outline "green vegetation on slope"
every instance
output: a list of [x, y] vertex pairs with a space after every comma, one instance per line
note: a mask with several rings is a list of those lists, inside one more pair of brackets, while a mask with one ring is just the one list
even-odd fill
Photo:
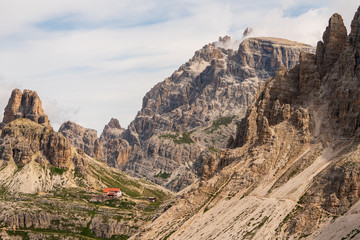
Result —
[[49, 168], [51, 176], [52, 175], [61, 175], [67, 171], [68, 169], [57, 168], [53, 166], [50, 166]]
[[219, 152], [219, 150], [214, 147], [209, 147], [208, 149], [213, 152]]
[[[45, 214], [50, 223], [50, 226], [45, 224], [36, 228], [31, 224], [20, 228], [15, 231], [12, 230], [12, 225], [8, 225], [4, 222], [0, 222], [0, 228], [4, 228], [9, 235], [16, 236], [26, 239], [34, 234], [42, 237], [44, 239], [58, 239], [66, 236], [70, 236], [74, 239], [103, 239], [103, 232], [99, 230], [99, 227], [106, 229], [108, 224], [119, 230], [109, 238], [112, 239], [128, 239], [132, 235], [136, 233], [141, 226], [155, 217], [161, 204], [170, 197], [169, 192], [162, 190], [152, 183], [146, 181], [133, 178], [120, 171], [121, 170], [111, 168], [102, 163], [93, 161], [89, 161], [86, 169], [82, 172], [76, 169], [72, 170], [74, 177], [76, 183], [80, 181], [84, 183], [84, 187], [61, 188], [57, 187], [50, 191], [45, 193], [26, 194], [22, 193], [11, 194], [9, 193], [0, 195], [0, 208], [3, 214], [14, 216], [25, 213], [32, 217], [28, 219], [36, 219]], [[103, 191], [104, 187], [113, 187], [120, 188], [124, 195], [121, 199], [108, 197], [104, 196]], [[67, 170], [51, 168], [51, 174], [62, 174]], [[90, 187], [89, 176], [96, 182], [98, 187], [94, 188]], [[155, 197], [157, 201], [153, 202], [148, 201], [150, 197]], [[6, 188], [1, 188], [2, 192], [6, 192]]]
[[163, 172], [161, 171], [157, 174], [153, 176], [155, 177], [159, 177], [165, 179], [169, 178], [171, 175], [171, 173]]
[[219, 129], [221, 125], [222, 126], [228, 126], [233, 120], [236, 116], [230, 116], [226, 117], [222, 117], [214, 121], [210, 127], [206, 129], [205, 130], [206, 133], [210, 134]]
[[191, 137], [192, 132], [183, 132], [179, 133], [177, 132], [173, 134], [168, 134], [160, 135], [159, 137], [160, 139], [164, 138], [165, 139], [169, 139], [173, 141], [174, 143], [179, 144], [190, 144], [194, 143], [194, 142]]
[[155, 188], [148, 187], [150, 186], [156, 186], [152, 183], [148, 182], [144, 180], [137, 180], [127, 176], [123, 173], [118, 170], [115, 170], [104, 167], [99, 164], [94, 165], [89, 163], [89, 167], [92, 175], [96, 177], [100, 181], [108, 187], [116, 187], [121, 188], [122, 192], [129, 197], [134, 198], [139, 198], [156, 197], [160, 201], [162, 201], [168, 197], [166, 193]]

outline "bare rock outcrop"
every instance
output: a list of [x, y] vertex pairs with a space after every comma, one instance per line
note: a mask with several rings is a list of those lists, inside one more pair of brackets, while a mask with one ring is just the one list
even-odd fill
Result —
[[126, 165], [129, 160], [132, 153], [132, 148], [127, 140], [123, 139], [122, 135], [125, 130], [120, 125], [118, 119], [112, 118], [109, 123], [105, 126], [103, 131], [100, 137], [100, 142], [103, 147], [103, 160], [107, 162], [108, 165], [113, 167], [122, 168]]
[[323, 35], [323, 42], [319, 41], [317, 46], [316, 59], [318, 70], [322, 76], [330, 70], [334, 64], [338, 59], [344, 48], [347, 37], [347, 31], [344, 25], [342, 17], [338, 14], [334, 14], [329, 20], [329, 24], [325, 31]]
[[70, 158], [71, 156], [71, 146], [68, 140], [60, 135], [59, 133], [54, 133], [50, 135], [47, 141], [45, 140], [46, 145], [45, 143], [42, 147], [41, 145], [39, 150], [42, 149], [50, 161], [51, 164], [58, 168], [68, 168], [70, 164], [71, 160]]
[[105, 127], [100, 137], [98, 139], [96, 130], [90, 129], [85, 128], [73, 122], [69, 121], [62, 124], [59, 130], [60, 134], [61, 133], [70, 141], [73, 146], [82, 150], [88, 155], [92, 157], [107, 163], [110, 166], [118, 168], [122, 168], [128, 161], [132, 152], [132, 148], [126, 140], [122, 138], [122, 134], [124, 130], [120, 125], [117, 119], [112, 118], [109, 123]]
[[106, 139], [113, 139], [121, 137], [121, 135], [125, 130], [125, 129], [121, 127], [119, 122], [118, 119], [112, 118], [108, 124], [106, 125], [105, 126], [102, 133], [100, 137], [100, 140], [103, 141]]
[[58, 168], [69, 168], [71, 161], [71, 143], [59, 133], [56, 132], [51, 128], [36, 124], [27, 119], [17, 119], [5, 125], [1, 134], [0, 143], [0, 159], [7, 161], [13, 160], [17, 164], [25, 165], [31, 162], [35, 158], [36, 161], [42, 162], [44, 157], [48, 159], [51, 164]]
[[203, 156], [202, 163], [204, 174], [199, 183], [181, 194], [172, 206], [134, 238], [175, 239], [207, 238], [218, 239], [357, 239], [360, 233], [359, 229], [360, 189], [359, 181], [360, 175], [359, 120], [360, 113], [359, 102], [360, 96], [359, 87], [360, 71], [358, 58], [360, 49], [359, 39], [360, 19], [360, 6], [352, 22], [350, 35], [346, 37], [346, 30], [339, 15], [333, 14], [324, 35], [324, 45], [319, 44], [315, 55], [309, 54], [302, 54], [299, 65], [288, 71], [282, 70], [262, 85], [256, 95], [254, 103], [248, 110], [246, 116], [240, 123], [233, 148], [213, 156]]
[[101, 216], [93, 218], [93, 219], [90, 226], [88, 227], [92, 230], [91, 231], [95, 233], [95, 235], [102, 238], [107, 239], [111, 238], [114, 234], [116, 236], [120, 235], [125, 234], [129, 236], [133, 235], [136, 231], [135, 227], [138, 227], [136, 226], [130, 226], [126, 225], [123, 221], [120, 221], [120, 222], [115, 219], [111, 219], [105, 222], [104, 222], [102, 217], [99, 217]]
[[[314, 49], [308, 45], [277, 38], [249, 38], [244, 40], [235, 51], [230, 48], [231, 42], [230, 37], [226, 36], [217, 42], [205, 46], [196, 52], [193, 58], [183, 65], [168, 78], [155, 86], [144, 96], [142, 109], [121, 136], [134, 148], [129, 161], [124, 170], [134, 176], [139, 177], [145, 176], [149, 179], [175, 190], [181, 190], [198, 178], [198, 174], [202, 172], [201, 167], [194, 170], [195, 163], [201, 161], [199, 158], [201, 151], [210, 149], [215, 152], [224, 145], [208, 144], [209, 138], [200, 134], [198, 129], [205, 126], [210, 127], [215, 122], [222, 124], [218, 119], [225, 118], [233, 119], [234, 115], [240, 118], [245, 116], [246, 108], [253, 102], [255, 91], [264, 80], [275, 75], [278, 70], [293, 68], [299, 61], [300, 51], [310, 52]], [[272, 131], [270, 127], [262, 135], [264, 141], [271, 141]], [[165, 172], [173, 176], [166, 179], [155, 178]], [[273, 124], [270, 119], [264, 115], [262, 125]], [[173, 174], [178, 174], [184, 184], [179, 184]], [[290, 116], [289, 106], [285, 106], [284, 115]], [[228, 142], [231, 137], [223, 137], [223, 142]], [[279, 86], [279, 92], [287, 85]], [[188, 136], [189, 138], [186, 142], [182, 136]], [[202, 131], [209, 134], [204, 128]]]
[[16, 119], [21, 118], [27, 118], [37, 123], [45, 125], [50, 127], [50, 122], [47, 116], [42, 108], [42, 103], [36, 92], [31, 90], [26, 90], [22, 93], [20, 89], [15, 89], [12, 93], [7, 106], [6, 106], [4, 114], [3, 123], [8, 123]]
[[177, 139], [181, 139], [182, 140], [171, 139], [172, 133], [168, 134], [169, 135], [154, 136], [145, 142], [141, 149], [135, 151], [130, 161], [127, 165], [127, 169], [133, 169], [135, 176], [140, 175], [138, 176], [144, 175], [147, 179], [152, 181], [174, 191], [179, 191], [194, 182], [197, 178], [196, 170], [192, 167], [196, 159], [198, 159], [201, 149], [197, 144], [181, 143], [183, 139], [180, 135]]
[[[130, 125], [126, 135], [130, 145], [137, 144], [141, 146], [141, 142], [148, 139], [153, 135], [163, 131], [186, 131], [195, 127], [202, 126], [222, 116], [239, 115], [244, 115], [246, 107], [252, 103], [258, 84], [268, 78], [273, 77], [280, 68], [290, 69], [298, 63], [300, 51], [312, 51], [312, 47], [307, 45], [282, 39], [272, 38], [250, 38], [244, 40], [240, 45], [238, 51], [216, 47], [216, 43], [206, 45], [195, 53], [194, 57], [175, 71], [173, 75], [157, 85], [147, 93], [143, 100], [142, 109]], [[226, 38], [220, 40], [226, 41]]]
[[102, 159], [102, 155], [100, 142], [97, 136], [97, 131], [92, 129], [88, 129], [84, 128], [78, 124], [75, 123], [70, 121], [67, 121], [60, 126], [59, 131], [61, 133], [77, 148], [82, 149], [86, 154], [90, 156], [98, 159]]

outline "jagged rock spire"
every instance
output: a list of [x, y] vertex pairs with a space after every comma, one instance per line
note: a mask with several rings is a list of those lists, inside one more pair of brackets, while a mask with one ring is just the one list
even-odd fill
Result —
[[112, 118], [111, 119], [108, 125], [106, 125], [110, 128], [122, 129], [118, 119]]
[[323, 76], [327, 72], [332, 68], [334, 64], [338, 59], [344, 48], [346, 44], [347, 34], [347, 30], [345, 26], [342, 17], [336, 13], [329, 19], [329, 23], [323, 35], [323, 42], [321, 41], [318, 42], [316, 54], [316, 61], [319, 73]]
[[351, 26], [351, 31], [349, 37], [349, 42], [351, 46], [356, 47], [360, 47], [360, 7], [359, 7], [352, 21]]
[[24, 93], [19, 89], [14, 89], [9, 100], [8, 104], [5, 109], [3, 121], [5, 124], [19, 118], [26, 118], [40, 124], [50, 126], [50, 122], [42, 107], [42, 102], [38, 96], [36, 91], [28, 90], [24, 90]]

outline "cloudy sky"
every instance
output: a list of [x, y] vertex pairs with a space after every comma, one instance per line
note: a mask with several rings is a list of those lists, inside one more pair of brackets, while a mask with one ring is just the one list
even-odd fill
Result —
[[350, 22], [359, 4], [357, 0], [302, 0], [178, 0], [59, 0], [0, 0], [0, 110], [5, 108], [12, 89], [16, 88], [36, 90], [55, 129], [64, 121], [69, 120], [75, 121], [85, 127], [96, 129], [99, 135], [104, 127], [112, 117], [119, 118], [121, 126], [126, 127], [134, 118], [141, 107], [143, 95], [157, 83], [167, 77], [183, 63], [193, 56], [194, 52], [205, 44], [216, 41], [219, 36], [229, 35], [234, 39], [241, 39], [245, 27], [251, 27], [255, 30], [252, 36], [270, 36], [286, 38], [315, 45], [320, 39], [331, 14], [337, 12], [341, 14], [349, 31]]

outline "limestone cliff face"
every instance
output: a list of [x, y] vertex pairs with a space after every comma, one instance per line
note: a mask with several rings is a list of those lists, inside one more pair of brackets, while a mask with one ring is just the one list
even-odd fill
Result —
[[118, 120], [113, 118], [105, 127], [100, 137], [98, 139], [96, 130], [90, 129], [85, 128], [75, 123], [70, 121], [63, 123], [59, 129], [59, 132], [63, 134], [71, 143], [73, 146], [82, 150], [89, 156], [97, 159], [102, 161], [106, 163], [111, 167], [122, 168], [128, 161], [130, 157], [132, 149], [128, 142], [121, 137], [124, 130], [120, 125]]
[[319, 41], [317, 47], [316, 58], [316, 62], [319, 72], [323, 75], [331, 70], [331, 68], [338, 59], [343, 50], [345, 46], [345, 42], [347, 38], [347, 31], [343, 23], [342, 17], [338, 14], [334, 14], [330, 20], [327, 28], [323, 35], [323, 41]]
[[100, 143], [98, 138], [97, 137], [97, 131], [92, 129], [87, 129], [73, 122], [69, 121], [67, 121], [60, 126], [59, 131], [61, 133], [71, 142], [74, 147], [81, 149], [88, 155], [95, 158], [100, 159], [102, 159], [102, 155]]
[[[43, 162], [46, 157], [51, 164], [58, 168], [66, 168], [70, 166], [71, 145], [67, 139], [55, 132], [50, 128], [35, 124], [33, 124], [27, 119], [18, 119], [6, 124], [2, 130], [0, 141], [0, 159], [7, 161], [13, 161], [17, 164], [25, 165], [34, 160], [38, 162]], [[38, 153], [42, 154], [37, 155]]]
[[44, 112], [42, 108], [42, 104], [40, 99], [37, 94], [36, 91], [26, 90], [22, 93], [20, 89], [15, 89], [12, 93], [7, 106], [6, 106], [4, 114], [3, 123], [8, 123], [16, 119], [21, 118], [27, 118], [37, 123], [45, 125], [50, 127], [50, 123], [47, 116]]
[[[230, 38], [221, 39], [221, 44], [216, 42], [205, 46], [195, 53], [194, 57], [176, 71], [169, 77], [149, 91], [144, 98], [142, 108], [127, 130], [122, 135], [133, 147], [133, 151], [124, 170], [134, 176], [139, 177], [145, 176], [150, 180], [177, 191], [189, 185], [198, 178], [199, 169], [197, 168], [201, 151], [210, 149], [215, 151], [226, 146], [232, 135], [235, 135], [236, 123], [235, 119], [241, 118], [245, 115], [246, 107], [251, 104], [254, 98], [254, 94], [260, 83], [269, 77], [273, 77], [280, 68], [288, 69], [294, 67], [298, 62], [301, 50], [307, 52], [312, 51], [312, 47], [307, 45], [282, 39], [272, 38], [255, 38], [245, 39], [236, 51], [219, 47], [226, 45]], [[215, 124], [230, 126], [219, 131], [211, 130], [205, 130]], [[167, 179], [155, 177], [165, 173], [172, 174]], [[226, 138], [221, 131], [229, 133]], [[218, 136], [211, 136], [214, 132]], [[222, 137], [222, 142], [218, 140]], [[223, 124], [222, 120], [227, 123]]]
[[[144, 97], [142, 109], [126, 130], [122, 128], [116, 119], [112, 119], [105, 127], [99, 140], [93, 130], [85, 129], [73, 123], [64, 123], [59, 131], [72, 142], [74, 146], [84, 150], [84, 152], [105, 162], [110, 166], [119, 168], [136, 177], [146, 178], [173, 190], [178, 191], [193, 183], [202, 174], [201, 164], [202, 160], [201, 156], [203, 151], [217, 152], [222, 148], [234, 143], [234, 137], [236, 133], [237, 123], [245, 114], [247, 106], [253, 102], [255, 92], [261, 82], [268, 78], [273, 77], [278, 70], [293, 68], [299, 61], [300, 52], [312, 52], [313, 48], [308, 45], [277, 38], [253, 38], [245, 39], [235, 51], [225, 47], [232, 45], [230, 37], [226, 36], [217, 42], [207, 45], [195, 52], [194, 57], [184, 64], [168, 78], [154, 86]], [[272, 133], [269, 127], [269, 132], [262, 134], [263, 141], [270, 141]], [[265, 127], [272, 119], [264, 118], [262, 123]]]
[[122, 138], [122, 134], [125, 130], [120, 125], [117, 119], [112, 118], [109, 123], [105, 126], [103, 131], [100, 137], [100, 143], [102, 144], [103, 154], [103, 160], [107, 162], [108, 165], [114, 167], [119, 168], [123, 168], [127, 163], [130, 157], [132, 150], [132, 148], [126, 140]]
[[259, 83], [272, 76], [281, 68], [290, 69], [298, 63], [298, 57], [301, 51], [311, 51], [312, 47], [307, 45], [282, 39], [270, 38], [250, 38], [243, 41], [237, 51], [215, 47], [216, 43], [206, 45], [200, 50], [196, 52], [193, 58], [179, 68], [173, 75], [157, 85], [147, 93], [143, 100], [142, 110], [138, 114], [133, 122], [129, 125], [128, 136], [129, 143], [141, 145], [140, 142], [148, 139], [155, 134], [165, 131], [186, 131], [195, 127], [202, 126], [222, 116], [238, 114], [244, 114], [246, 106], [252, 103], [254, 94]]
[[105, 141], [107, 139], [111, 139], [120, 138], [122, 133], [126, 130], [120, 126], [118, 119], [112, 118], [109, 123], [105, 126], [101, 135], [100, 138], [101, 141]]
[[[47, 127], [36, 123], [29, 119], [19, 118], [5, 125], [2, 130], [0, 138], [0, 183], [1, 187], [11, 193], [15, 192], [32, 193], [43, 192], [52, 190], [56, 187], [72, 187], [76, 186], [73, 173], [74, 168], [79, 172], [83, 172], [87, 167], [87, 163], [85, 154], [77, 152], [63, 135], [54, 131], [51, 127]], [[54, 175], [54, 172], [62, 172], [65, 174]]]
[[143, 229], [134, 239], [195, 239], [199, 238], [212, 239], [355, 239], [359, 237], [358, 227], [360, 223], [359, 164], [359, 121], [360, 111], [358, 86], [360, 77], [358, 55], [360, 48], [358, 33], [360, 28], [360, 7], [352, 22], [350, 35], [346, 37], [346, 31], [341, 17], [337, 14], [333, 15], [315, 54], [301, 54], [299, 64], [289, 71], [283, 70], [279, 71], [274, 78], [265, 81], [257, 92], [254, 103], [248, 110], [245, 118], [241, 121], [231, 149], [219, 152], [215, 155], [202, 156], [203, 176], [198, 184], [194, 185], [175, 200], [160, 217]]

